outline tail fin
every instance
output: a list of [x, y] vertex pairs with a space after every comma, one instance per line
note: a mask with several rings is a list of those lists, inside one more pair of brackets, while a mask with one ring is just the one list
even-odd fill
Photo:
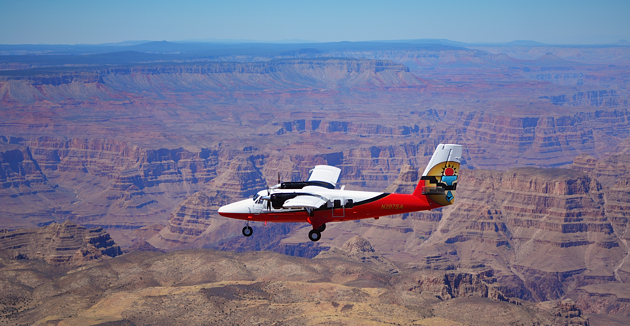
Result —
[[438, 204], [444, 206], [453, 204], [455, 199], [455, 192], [457, 184], [463, 145], [453, 144], [442, 144], [438, 145], [421, 178], [420, 181], [413, 194], [415, 196], [425, 195]]

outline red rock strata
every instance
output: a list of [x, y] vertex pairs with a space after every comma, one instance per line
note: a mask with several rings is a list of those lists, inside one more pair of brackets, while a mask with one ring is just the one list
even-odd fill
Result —
[[81, 226], [68, 221], [61, 224], [53, 224], [37, 229], [20, 229], [13, 231], [4, 230], [0, 231], [0, 250], [4, 251], [13, 259], [41, 259], [52, 265], [80, 265], [93, 260], [102, 260], [105, 256], [114, 257], [122, 254], [120, 249], [102, 228], [87, 229]]
[[[590, 284], [614, 282], [626, 278], [624, 260], [628, 252], [619, 230], [626, 231], [617, 225], [615, 211], [607, 208], [617, 200], [615, 187], [605, 188], [594, 178], [583, 172], [561, 169], [516, 168], [505, 172], [477, 170], [461, 170], [456, 204], [440, 211], [414, 213], [395, 217], [383, 217], [377, 221], [367, 221], [334, 225], [327, 232], [358, 234], [370, 241], [376, 250], [385, 253], [386, 257], [394, 261], [406, 261], [419, 268], [445, 270], [456, 269], [460, 261], [478, 261], [493, 269], [502, 293], [530, 300], [548, 300], [563, 297], [578, 287]], [[400, 176], [387, 191], [409, 191], [417, 179], [417, 171], [405, 167]], [[334, 243], [347, 238], [340, 236]]]

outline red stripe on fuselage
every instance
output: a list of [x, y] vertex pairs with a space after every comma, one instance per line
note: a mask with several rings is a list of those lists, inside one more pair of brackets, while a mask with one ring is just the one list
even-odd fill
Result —
[[[406, 213], [417, 211], [427, 210], [441, 207], [425, 196], [417, 196], [405, 194], [388, 194], [388, 195], [372, 202], [368, 202], [364, 204], [359, 203], [352, 208], [324, 209], [318, 209], [313, 211], [313, 215], [310, 219], [313, 225], [317, 227], [322, 224], [332, 222], [354, 220]], [[258, 214], [221, 213], [221, 215], [232, 218], [251, 221], [286, 222], [308, 222], [309, 214], [304, 209], [300, 210], [290, 210], [267, 212], [262, 212]]]

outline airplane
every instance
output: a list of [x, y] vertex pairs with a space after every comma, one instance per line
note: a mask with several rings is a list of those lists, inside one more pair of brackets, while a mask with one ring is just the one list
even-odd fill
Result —
[[326, 223], [348, 221], [372, 218], [377, 219], [382, 216], [392, 215], [433, 209], [449, 205], [454, 203], [463, 146], [455, 144], [439, 144], [412, 194], [398, 194], [345, 190], [345, 186], [335, 190], [341, 170], [336, 167], [325, 165], [317, 165], [311, 171], [307, 181], [295, 182], [282, 182], [259, 192], [252, 197], [220, 207], [218, 213], [222, 216], [246, 221], [246, 225], [242, 230], [242, 234], [247, 237], [253, 235], [253, 230], [249, 225], [249, 221], [264, 222], [304, 222], [313, 225], [307, 237], [312, 241], [321, 240], [321, 234], [326, 228]]

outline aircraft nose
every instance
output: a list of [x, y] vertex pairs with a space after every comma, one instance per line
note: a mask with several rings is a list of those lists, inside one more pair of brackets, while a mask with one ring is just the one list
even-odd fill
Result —
[[223, 216], [227, 216], [230, 214], [249, 214], [250, 212], [250, 207], [251, 199], [248, 199], [233, 203], [223, 206], [219, 208], [218, 213]]

